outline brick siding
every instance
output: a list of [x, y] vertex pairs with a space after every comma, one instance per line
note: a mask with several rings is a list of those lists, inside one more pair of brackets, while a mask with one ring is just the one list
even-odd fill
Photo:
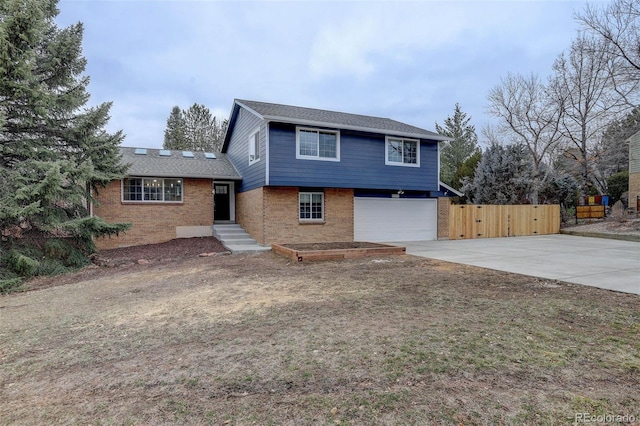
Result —
[[449, 215], [451, 200], [449, 197], [438, 197], [437, 217], [437, 239], [449, 239]]
[[353, 189], [325, 189], [324, 223], [301, 223], [298, 218], [299, 210], [298, 199], [299, 191], [298, 187], [264, 187], [237, 194], [236, 202], [238, 222], [261, 244], [286, 243], [345, 241], [353, 241]]
[[258, 243], [265, 244], [264, 233], [264, 207], [263, 186], [252, 190], [238, 193], [235, 195], [236, 215], [236, 222], [240, 224]]
[[628, 203], [630, 208], [637, 209], [640, 204], [640, 172], [633, 173], [629, 173], [629, 201]]
[[100, 217], [109, 223], [123, 222], [132, 223], [131, 229], [117, 237], [101, 237], [96, 239], [96, 245], [98, 249], [105, 249], [135, 245], [158, 243], [176, 239], [176, 226], [211, 226], [213, 222], [213, 204], [212, 181], [207, 179], [184, 179], [183, 203], [179, 204], [163, 203], [122, 203], [121, 198], [121, 181], [114, 181], [99, 191], [97, 198], [101, 205], [94, 206], [94, 215]]

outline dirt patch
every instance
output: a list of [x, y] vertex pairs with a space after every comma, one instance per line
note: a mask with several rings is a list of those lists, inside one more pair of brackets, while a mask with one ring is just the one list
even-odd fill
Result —
[[44, 288], [56, 285], [69, 284], [113, 274], [113, 268], [130, 272], [134, 272], [145, 267], [152, 267], [156, 265], [177, 263], [206, 254], [228, 254], [227, 249], [215, 237], [197, 237], [195, 238], [175, 239], [164, 243], [134, 246], [100, 251], [91, 256], [92, 265], [84, 268], [77, 272], [54, 277], [37, 277], [26, 282], [20, 289], [25, 291]]
[[619, 219], [607, 218], [600, 220], [580, 220], [577, 224], [573, 223], [569, 224], [562, 229], [572, 231], [596, 233], [609, 234], [623, 235], [640, 236], [640, 219]]
[[219, 253], [227, 251], [219, 240], [213, 237], [198, 237], [194, 238], [189, 238], [175, 239], [164, 243], [156, 244], [133, 246], [100, 251], [94, 255], [94, 263], [104, 266], [111, 267], [124, 265], [137, 262], [138, 260], [143, 259], [149, 262], [159, 262], [174, 261], [196, 256], [203, 253]]
[[300, 263], [267, 252], [257, 255], [214, 256], [109, 268], [93, 267], [101, 273], [62, 286], [56, 277], [50, 288], [0, 297], [0, 424], [461, 424], [470, 425], [573, 424], [576, 413], [640, 417], [640, 358], [637, 351], [640, 322], [638, 296], [409, 256]]

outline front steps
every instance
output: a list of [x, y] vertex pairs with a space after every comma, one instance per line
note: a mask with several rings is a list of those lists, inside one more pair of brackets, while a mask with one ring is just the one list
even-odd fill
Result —
[[213, 226], [213, 234], [224, 246], [234, 254], [241, 253], [252, 253], [272, 250], [271, 248], [260, 245], [238, 224], [218, 224]]

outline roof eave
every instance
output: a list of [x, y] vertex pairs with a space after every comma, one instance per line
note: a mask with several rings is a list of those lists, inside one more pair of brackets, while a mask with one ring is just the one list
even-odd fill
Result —
[[444, 183], [441, 181], [439, 181], [439, 186], [443, 187], [448, 191], [450, 191], [457, 195], [457, 196], [462, 197], [464, 194], [461, 192]]
[[142, 172], [144, 173], [129, 172], [126, 176], [135, 177], [146, 177], [169, 178], [178, 178], [201, 179], [224, 180], [241, 180], [242, 178], [237, 175], [214, 175], [210, 174], [206, 175], [202, 174], [195, 174], [183, 173], [179, 174], [173, 173], [156, 173]]
[[341, 129], [367, 132], [400, 136], [421, 139], [434, 140], [440, 142], [453, 140], [446, 136], [435, 134], [421, 133], [405, 132], [358, 126], [340, 124], [321, 121], [294, 119], [289, 117], [273, 116], [265, 116], [262, 118], [268, 121], [320, 127], [333, 127]]

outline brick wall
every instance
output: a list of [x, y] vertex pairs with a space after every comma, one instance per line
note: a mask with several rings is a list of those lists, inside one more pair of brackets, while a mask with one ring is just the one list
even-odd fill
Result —
[[640, 131], [628, 138], [629, 146], [629, 203], [628, 207], [636, 209], [638, 208], [638, 197], [640, 197]]
[[124, 234], [117, 236], [96, 238], [96, 246], [100, 249], [164, 242], [176, 238], [176, 226], [211, 226], [213, 222], [213, 204], [212, 181], [205, 179], [184, 179], [183, 203], [179, 204], [161, 203], [122, 203], [121, 198], [121, 181], [115, 181], [99, 191], [98, 198], [100, 205], [94, 207], [94, 215], [102, 218], [109, 223], [120, 222], [132, 223], [132, 228]]
[[295, 187], [265, 187], [237, 194], [236, 202], [238, 222], [261, 244], [306, 242], [353, 241], [353, 190], [347, 189], [325, 189], [325, 219], [323, 223], [300, 223], [298, 216], [298, 199], [299, 189]]
[[449, 197], [439, 197], [438, 199], [437, 216], [437, 239], [449, 239], [449, 215], [451, 200]]
[[629, 173], [629, 208], [638, 208], [638, 199], [640, 196], [640, 172], [633, 173]]
[[264, 244], [264, 227], [263, 186], [252, 190], [239, 193], [237, 193], [235, 201], [236, 205], [236, 222], [240, 224], [259, 244]]

